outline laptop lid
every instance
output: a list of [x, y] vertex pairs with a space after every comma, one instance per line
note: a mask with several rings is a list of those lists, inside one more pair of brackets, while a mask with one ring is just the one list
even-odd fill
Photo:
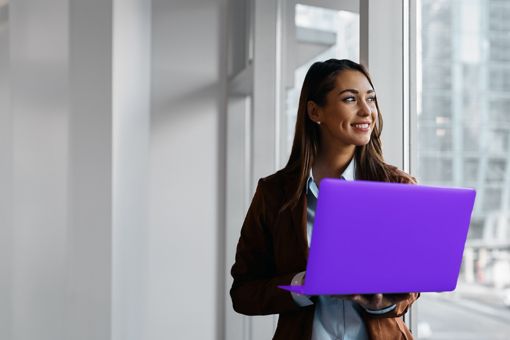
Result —
[[336, 179], [325, 179], [321, 182], [307, 266], [305, 286], [280, 286], [280, 288], [308, 295], [393, 293], [453, 291], [456, 287], [476, 193], [474, 189], [460, 188], [449, 188], [415, 185], [362, 181], [343, 181]]

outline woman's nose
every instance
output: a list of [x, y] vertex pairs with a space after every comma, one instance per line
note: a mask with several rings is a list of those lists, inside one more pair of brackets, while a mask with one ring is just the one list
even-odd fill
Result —
[[371, 113], [371, 108], [369, 104], [365, 101], [363, 101], [363, 100], [359, 102], [360, 104], [359, 114], [362, 116], [369, 116]]

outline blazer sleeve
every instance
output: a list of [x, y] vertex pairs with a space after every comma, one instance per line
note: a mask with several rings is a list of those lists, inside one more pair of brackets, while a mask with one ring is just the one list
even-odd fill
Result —
[[295, 303], [290, 292], [280, 289], [277, 285], [290, 285], [292, 280], [296, 273], [289, 273], [281, 275], [276, 274], [272, 243], [272, 236], [267, 224], [268, 220], [266, 205], [267, 201], [264, 196], [264, 183], [262, 179], [258, 182], [257, 188], [244, 221], [237, 247], [235, 262], [231, 270], [231, 274], [234, 280], [230, 292], [234, 310], [239, 313], [249, 315], [261, 315], [274, 314], [296, 310], [302, 308]]
[[395, 308], [387, 313], [381, 314], [375, 314], [364, 311], [364, 314], [369, 318], [390, 318], [401, 317], [407, 313], [409, 306], [420, 297], [420, 293], [411, 293], [409, 298], [396, 304], [396, 308]]

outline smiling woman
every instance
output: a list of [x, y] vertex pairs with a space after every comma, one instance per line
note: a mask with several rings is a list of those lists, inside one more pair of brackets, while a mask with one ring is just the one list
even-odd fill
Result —
[[310, 119], [317, 123], [322, 125], [324, 133], [321, 136], [325, 145], [324, 138], [329, 138], [338, 139], [339, 142], [346, 145], [368, 144], [370, 137], [370, 133], [372, 130], [378, 115], [375, 93], [367, 78], [360, 72], [354, 71], [344, 71], [341, 77], [336, 77], [335, 87], [327, 96], [325, 105], [322, 108], [312, 101], [307, 102], [307, 108]]
[[[283, 171], [288, 172], [299, 171], [299, 185], [290, 203], [291, 207], [295, 205], [303, 189], [311, 167], [317, 183], [324, 177], [338, 177], [347, 167], [351, 159], [354, 159], [356, 179], [390, 182], [414, 182], [409, 175], [384, 162], [380, 138], [382, 130], [383, 122], [373, 84], [368, 72], [362, 65], [346, 59], [341, 60], [331, 59], [324, 62], [316, 62], [310, 68], [304, 80], [299, 102], [293, 145], [289, 160]], [[368, 131], [366, 125], [355, 127], [356, 124], [369, 124]]]
[[416, 183], [413, 178], [395, 167], [385, 163], [383, 159], [380, 139], [382, 120], [373, 84], [364, 66], [348, 60], [331, 59], [324, 62], [316, 62], [309, 69], [303, 83], [299, 103], [292, 151], [287, 165], [281, 170], [270, 176], [260, 179], [242, 228], [232, 272], [234, 281], [230, 292], [234, 308], [237, 312], [248, 315], [280, 314], [274, 339], [303, 339], [325, 340], [343, 338], [362, 340], [373, 339], [412, 339], [412, 335], [403, 322], [401, 317], [418, 297], [418, 293], [329, 296], [310, 297], [281, 290], [278, 285], [302, 285], [304, 281], [308, 249], [312, 233], [320, 181], [326, 177], [350, 180], [358, 179], [387, 182]]

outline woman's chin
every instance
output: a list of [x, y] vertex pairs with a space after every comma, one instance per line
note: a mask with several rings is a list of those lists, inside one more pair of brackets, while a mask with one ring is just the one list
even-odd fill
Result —
[[357, 141], [356, 143], [353, 143], [357, 146], [362, 146], [367, 145], [370, 141], [370, 139], [366, 139], [366, 140]]

